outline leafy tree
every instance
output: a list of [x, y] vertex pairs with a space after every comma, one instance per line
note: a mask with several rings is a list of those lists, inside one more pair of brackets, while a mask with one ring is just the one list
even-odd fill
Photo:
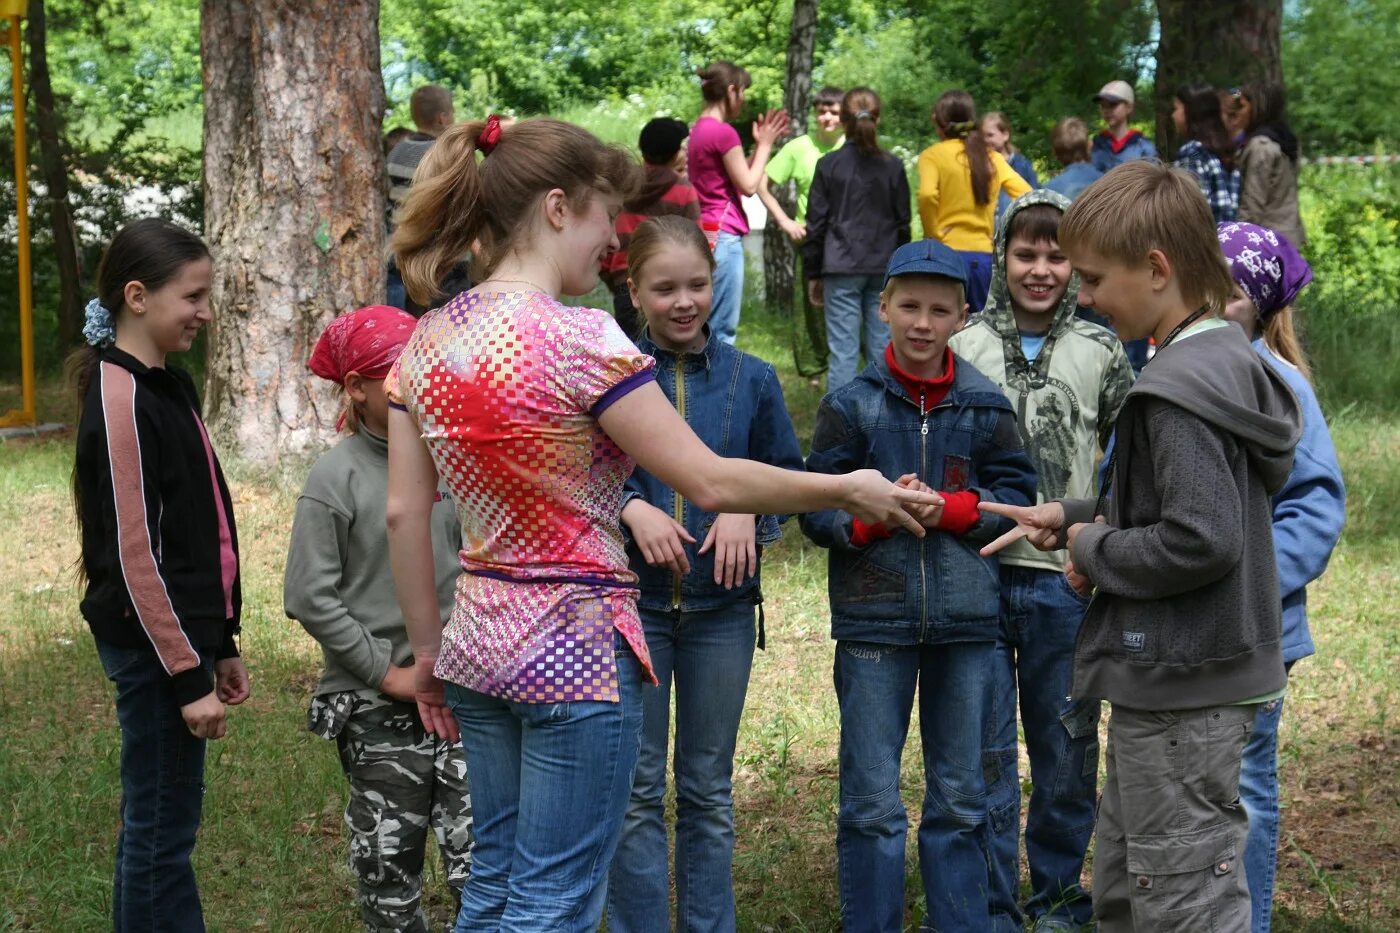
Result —
[[1289, 116], [1307, 152], [1317, 154], [1352, 154], [1369, 152], [1379, 143], [1393, 150], [1400, 144], [1400, 114], [1394, 103], [1400, 96], [1400, 71], [1393, 66], [1400, 57], [1400, 0], [1302, 0], [1284, 23], [1283, 43], [1284, 75], [1289, 94]]

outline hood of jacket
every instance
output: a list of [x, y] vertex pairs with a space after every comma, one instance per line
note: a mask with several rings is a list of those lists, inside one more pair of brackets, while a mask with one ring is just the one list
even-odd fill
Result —
[[1056, 339], [1068, 330], [1076, 309], [1079, 284], [1078, 274], [1072, 272], [1064, 294], [1054, 311], [1046, 342], [1034, 362], [1027, 361], [1021, 348], [1020, 335], [1014, 315], [1007, 277], [1007, 257], [1009, 234], [1013, 220], [1021, 211], [1036, 205], [1047, 204], [1066, 212], [1071, 202], [1059, 193], [1046, 189], [1037, 189], [1021, 196], [1012, 202], [998, 223], [994, 243], [994, 260], [987, 301], [978, 319], [997, 333], [1003, 342], [1010, 373], [1028, 373], [1034, 369], [1048, 373]]
[[1154, 396], [1179, 406], [1239, 439], [1272, 495], [1281, 489], [1292, 467], [1294, 451], [1302, 434], [1302, 408], [1283, 376], [1261, 361], [1241, 328], [1233, 325], [1209, 330], [1172, 343], [1154, 356], [1126, 397], [1125, 406], [1136, 396]]

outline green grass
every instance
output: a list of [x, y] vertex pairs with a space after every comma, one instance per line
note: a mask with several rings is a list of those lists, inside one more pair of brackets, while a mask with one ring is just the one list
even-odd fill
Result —
[[[1302, 931], [1395, 929], [1400, 923], [1396, 840], [1400, 831], [1396, 669], [1400, 651], [1400, 536], [1387, 512], [1400, 497], [1400, 415], [1386, 406], [1333, 397], [1327, 406], [1350, 488], [1349, 527], [1327, 575], [1312, 590], [1311, 611], [1320, 654], [1296, 667], [1281, 736], [1285, 804], [1276, 929]], [[7, 533], [0, 559], [0, 885], [0, 930], [86, 930], [104, 927], [119, 792], [118, 743], [110, 692], [79, 616], [72, 564], [76, 551], [67, 493], [72, 437], [0, 442], [0, 525]], [[253, 678], [253, 699], [232, 713], [230, 738], [210, 745], [205, 818], [196, 860], [211, 930], [349, 930], [357, 927], [341, 817], [345, 791], [333, 748], [304, 731], [305, 708], [319, 665], [315, 645], [280, 609], [281, 567], [300, 470], [259, 474], [234, 465], [230, 470], [245, 557], [245, 651]], [[738, 846], [734, 871], [742, 930], [835, 930], [839, 926], [833, 843], [837, 780], [837, 713], [830, 677], [825, 555], [792, 529], [764, 561], [769, 649], [757, 658], [734, 769]], [[819, 392], [793, 374], [787, 321], [758, 313], [752, 285], [740, 343], [777, 364], [800, 438], [809, 439]], [[916, 732], [905, 755], [905, 801], [916, 814], [922, 785]], [[40, 413], [50, 417], [62, 411], [61, 392], [46, 383]], [[445, 920], [444, 888], [436, 874], [429, 880], [434, 915]], [[911, 923], [920, 915], [912, 844], [909, 877]], [[1328, 368], [1319, 375], [1327, 398]]]

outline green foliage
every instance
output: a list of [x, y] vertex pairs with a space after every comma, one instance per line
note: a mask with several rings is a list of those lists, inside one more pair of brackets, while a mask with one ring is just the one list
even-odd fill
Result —
[[1393, 148], [1400, 143], [1400, 113], [1393, 102], [1400, 97], [1400, 71], [1393, 66], [1400, 57], [1400, 0], [1304, 0], [1284, 7], [1295, 13], [1285, 20], [1283, 39], [1284, 72], [1289, 94], [1289, 116], [1308, 154], [1351, 154], [1368, 151], [1379, 140]]
[[1332, 306], [1349, 306], [1355, 314], [1391, 314], [1400, 304], [1400, 166], [1313, 166], [1305, 168], [1300, 184], [1300, 206], [1309, 242], [1305, 250], [1314, 272], [1314, 283], [1306, 294], [1311, 301]]

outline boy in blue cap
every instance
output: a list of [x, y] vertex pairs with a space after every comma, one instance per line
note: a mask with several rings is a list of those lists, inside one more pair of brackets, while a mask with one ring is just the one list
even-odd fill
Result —
[[978, 548], [1010, 525], [978, 513], [980, 502], [1023, 504], [1035, 501], [1035, 470], [1023, 447], [1012, 406], [996, 385], [947, 348], [966, 316], [966, 270], [961, 256], [935, 239], [905, 243], [889, 260], [879, 316], [890, 327], [891, 343], [859, 377], [823, 398], [807, 468], [825, 474], [872, 467], [902, 485], [939, 491], [943, 503], [912, 512], [932, 532], [922, 539], [881, 525], [869, 526], [837, 509], [802, 516], [802, 530], [817, 544], [829, 549], [829, 594], [835, 651], [834, 680], [841, 713], [838, 866], [843, 929], [899, 932], [904, 927], [904, 863], [907, 821], [899, 790], [900, 763], [917, 688], [926, 783], [919, 833], [919, 859], [928, 908], [925, 926], [945, 931], [990, 929], [987, 806], [983, 759], [998, 628], [998, 563], [978, 556]]

